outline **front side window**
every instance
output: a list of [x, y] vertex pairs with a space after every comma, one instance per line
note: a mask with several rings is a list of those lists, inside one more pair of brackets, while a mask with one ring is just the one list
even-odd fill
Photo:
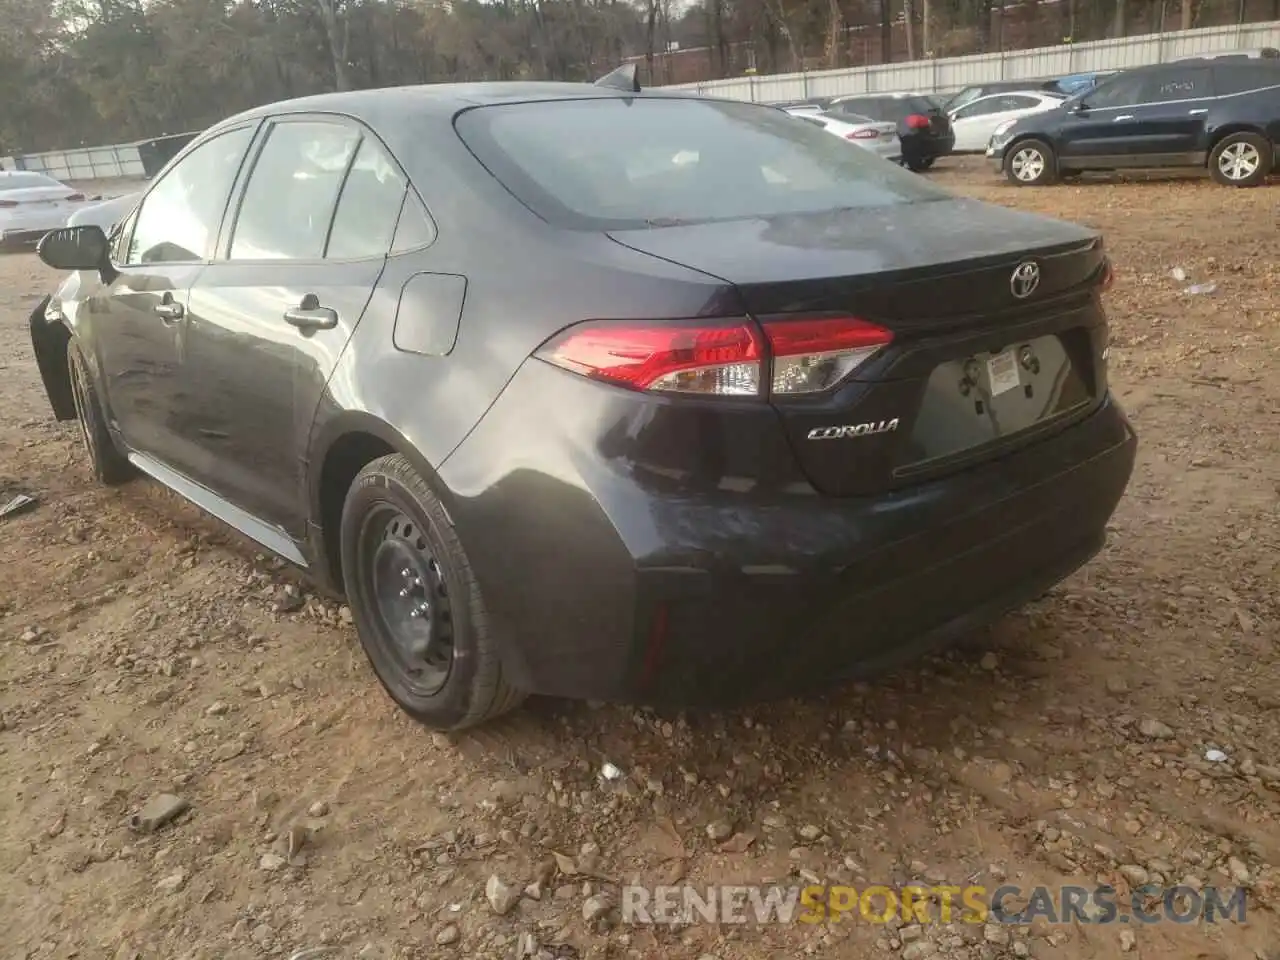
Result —
[[265, 260], [286, 259], [317, 260], [322, 258], [341, 184], [361, 139], [359, 132], [347, 125], [321, 121], [285, 121], [274, 125], [253, 167], [240, 204], [229, 254], [231, 260]]
[[128, 265], [155, 263], [200, 261], [208, 256], [223, 216], [231, 188], [253, 135], [253, 128], [244, 127], [216, 136], [197, 147], [165, 173], [143, 200], [136, 217], [124, 263]]
[[457, 132], [489, 171], [541, 218], [563, 226], [592, 230], [663, 226], [670, 224], [765, 217], [840, 209], [881, 207], [949, 198], [948, 194], [924, 180], [816, 128], [761, 105], [661, 97], [607, 98], [495, 105], [467, 110], [455, 120]]
[[980, 87], [970, 87], [963, 90], [954, 97], [947, 105], [950, 110], [955, 111], [971, 103], [975, 100], [982, 96], [984, 90]]
[[1098, 87], [1084, 98], [1085, 104], [1091, 109], [1100, 109], [1131, 106], [1139, 102], [1145, 80], [1142, 76], [1129, 75], [1118, 77]]

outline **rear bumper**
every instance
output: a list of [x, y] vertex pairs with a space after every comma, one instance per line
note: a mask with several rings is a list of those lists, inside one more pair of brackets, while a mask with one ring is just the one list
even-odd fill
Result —
[[[844, 679], [872, 676], [985, 624], [1039, 595], [1096, 554], [1133, 469], [1137, 440], [1120, 408], [1109, 397], [1090, 417], [1014, 453], [947, 477], [873, 498], [827, 498], [794, 482], [768, 495], [726, 489], [725, 481], [701, 494], [640, 481], [636, 463], [620, 473], [597, 467], [598, 450], [587, 459], [551, 454], [562, 474], [554, 478], [535, 467], [539, 454], [522, 457], [529, 469], [509, 471], [469, 499], [465, 487], [487, 469], [483, 461], [522, 433], [538, 437], [545, 457], [547, 418], [557, 416], [539, 397], [559, 406], [565, 398], [544, 376], [570, 376], [544, 370], [529, 379], [522, 374], [440, 474], [459, 497], [450, 507], [514, 682], [536, 693], [652, 703], [719, 703], [797, 694]], [[576, 461], [585, 468], [570, 481], [562, 465]]]
[[955, 140], [954, 133], [940, 136], [928, 135], [917, 135], [908, 133], [904, 135], [900, 134], [903, 155], [909, 158], [927, 159], [947, 156], [953, 151]]

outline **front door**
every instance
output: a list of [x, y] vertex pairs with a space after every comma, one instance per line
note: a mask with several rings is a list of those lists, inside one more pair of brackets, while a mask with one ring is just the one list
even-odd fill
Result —
[[238, 211], [214, 263], [202, 272], [191, 291], [189, 311], [195, 390], [187, 397], [187, 416], [201, 438], [200, 472], [217, 495], [295, 540], [303, 539], [306, 524], [305, 465], [310, 427], [328, 379], [362, 315], [385, 264], [407, 189], [407, 179], [378, 144], [357, 125], [336, 118], [299, 116], [280, 120], [271, 125], [238, 200]]
[[186, 366], [188, 339], [188, 292], [211, 254], [231, 188], [254, 132], [253, 124], [229, 130], [195, 148], [163, 175], [148, 192], [134, 215], [116, 237], [112, 255], [115, 275], [81, 306], [92, 316], [93, 348], [97, 354], [107, 415], [128, 448], [181, 472], [190, 463], [190, 435], [182, 416], [191, 380]]
[[1139, 126], [1139, 153], [1147, 161], [1164, 165], [1183, 165], [1202, 162], [1205, 125], [1213, 93], [1211, 72], [1208, 67], [1179, 70], [1171, 74], [1154, 76], [1142, 94], [1142, 103], [1135, 109]]
[[1142, 135], [1137, 116], [1147, 79], [1142, 73], [1119, 76], [1069, 104], [1059, 139], [1060, 159], [1069, 165], [1074, 161], [1109, 162], [1113, 158], [1134, 154]]

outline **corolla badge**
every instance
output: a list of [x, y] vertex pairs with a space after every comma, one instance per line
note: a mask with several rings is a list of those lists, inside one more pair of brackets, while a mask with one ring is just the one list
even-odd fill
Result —
[[1013, 295], [1019, 299], [1024, 299], [1030, 296], [1037, 288], [1040, 282], [1041, 274], [1039, 265], [1033, 261], [1024, 261], [1016, 267], [1011, 277], [1010, 284]]
[[834, 439], [842, 439], [866, 436], [897, 431], [899, 424], [899, 418], [894, 418], [890, 420], [838, 426], [821, 427], [810, 430], [807, 435], [807, 439], [813, 440]]

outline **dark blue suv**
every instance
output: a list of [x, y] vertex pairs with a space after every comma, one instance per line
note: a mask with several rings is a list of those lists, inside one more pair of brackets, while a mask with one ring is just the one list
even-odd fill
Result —
[[1216, 182], [1241, 187], [1260, 185], [1275, 167], [1276, 146], [1280, 139], [1280, 61], [1261, 59], [1236, 60], [1197, 59], [1125, 71], [1086, 92], [1067, 100], [1060, 108], [1011, 121], [995, 130], [985, 155], [1016, 185], [1043, 185], [1090, 170], [1169, 167], [1207, 167]]

